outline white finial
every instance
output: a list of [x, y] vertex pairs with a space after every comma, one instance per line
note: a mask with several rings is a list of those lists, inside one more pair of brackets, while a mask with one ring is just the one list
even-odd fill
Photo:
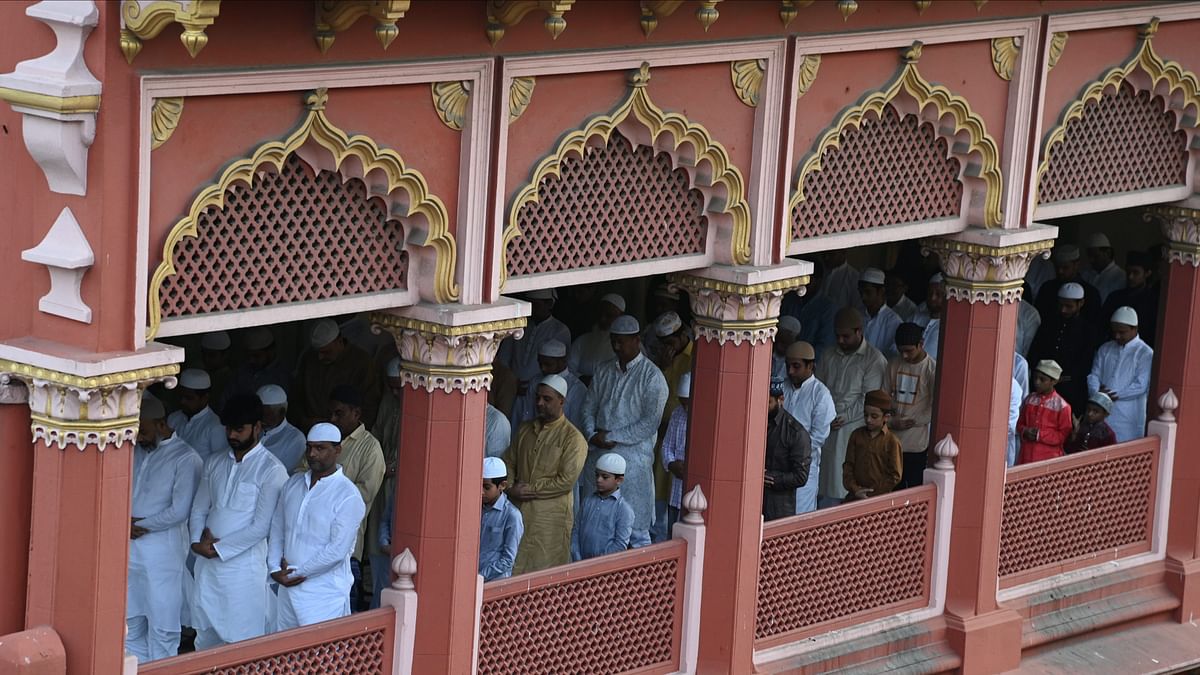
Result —
[[1158, 417], [1158, 421], [1169, 422], [1177, 421], [1174, 412], [1178, 407], [1179, 401], [1173, 389], [1167, 389], [1169, 390], [1159, 397], [1158, 402], [1161, 411]]
[[953, 460], [959, 455], [959, 448], [949, 433], [944, 438], [936, 443], [934, 447], [934, 451], [937, 458], [933, 468], [940, 470], [952, 471], [955, 468]]
[[393, 558], [391, 566], [392, 572], [397, 576], [396, 580], [392, 582], [391, 587], [396, 590], [411, 590], [415, 589], [412, 577], [416, 574], [417, 568], [415, 557], [408, 547], [401, 554]]
[[701, 514], [707, 509], [708, 503], [706, 498], [700, 486], [696, 485], [693, 489], [686, 494], [683, 499], [683, 506], [687, 510], [687, 514], [683, 517], [683, 521], [690, 524], [703, 524], [704, 520]]

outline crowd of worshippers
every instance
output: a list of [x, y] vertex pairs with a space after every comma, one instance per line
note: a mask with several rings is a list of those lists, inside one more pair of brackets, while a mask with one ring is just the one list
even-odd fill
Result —
[[[197, 650], [329, 619], [377, 605], [390, 575], [391, 513], [406, 479], [397, 463], [403, 383], [394, 341], [371, 339], [360, 317], [341, 323], [326, 318], [314, 324], [295, 368], [277, 354], [272, 331], [262, 326], [240, 332], [242, 358], [235, 364], [227, 333], [206, 334], [200, 342], [202, 368], [180, 373], [176, 409], [168, 415], [163, 401], [146, 394], [134, 458], [127, 649], [144, 661], [176, 654], [182, 627], [193, 627]], [[558, 308], [556, 290], [526, 292], [532, 315], [521, 338], [504, 341], [495, 360], [485, 419], [479, 572], [488, 581], [664, 541], [680, 514], [688, 439], [693, 341], [687, 296], [665, 284], [657, 287], [640, 322], [617, 294], [587, 296], [588, 286], [564, 290], [571, 299]], [[902, 270], [856, 269], [837, 251], [820, 255], [806, 293], [785, 296], [773, 349], [766, 418], [762, 515], [770, 520], [920, 485], [927, 462], [946, 286], [935, 266]], [[1019, 311], [1010, 394], [1008, 465], [1029, 462], [1142, 437], [1152, 349], [1145, 338], [1157, 316], [1158, 289], [1154, 255], [1129, 251], [1123, 272], [1102, 234], [1086, 241], [1087, 267], [1076, 245], [1056, 246], [1051, 261], [1032, 265]]]

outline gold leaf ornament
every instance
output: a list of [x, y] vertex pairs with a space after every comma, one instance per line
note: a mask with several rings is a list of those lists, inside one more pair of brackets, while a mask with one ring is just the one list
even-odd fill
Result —
[[1008, 37], [999, 37], [991, 40], [991, 52], [993, 68], [999, 77], [1007, 81], [1011, 81], [1016, 65], [1021, 47], [1021, 38], [1013, 36]]
[[534, 77], [530, 76], [526, 77], [517, 77], [513, 79], [510, 90], [509, 97], [509, 124], [515, 122], [524, 112], [530, 104], [533, 92], [536, 82]]
[[152, 150], [160, 147], [169, 139], [175, 130], [181, 117], [184, 105], [184, 97], [171, 97], [169, 98], [156, 98], [152, 104], [151, 121]]
[[465, 122], [467, 105], [470, 97], [470, 83], [463, 81], [452, 81], [450, 82], [439, 82], [431, 84], [433, 103], [438, 116], [445, 125], [457, 131], [461, 131]]
[[1048, 68], [1051, 69], [1055, 66], [1061, 57], [1065, 47], [1068, 37], [1068, 33], [1064, 32], [1057, 32], [1052, 35], [1049, 46], [1048, 63]]
[[797, 98], [803, 96], [810, 88], [815, 81], [817, 76], [821, 60], [820, 54], [810, 54], [804, 56], [800, 66], [797, 85]]
[[759, 103], [762, 85], [765, 73], [766, 63], [765, 59], [749, 59], [730, 62], [731, 76], [735, 92], [740, 100], [749, 107], [756, 107]]

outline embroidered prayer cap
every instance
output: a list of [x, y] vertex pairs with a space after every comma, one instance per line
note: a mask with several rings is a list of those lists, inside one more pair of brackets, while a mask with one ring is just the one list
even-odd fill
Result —
[[1107, 236], [1102, 232], [1093, 232], [1084, 240], [1084, 246], [1087, 248], [1111, 248], [1110, 242]]
[[178, 380], [180, 387], [196, 391], [205, 391], [211, 389], [211, 380], [209, 375], [206, 371], [199, 369], [186, 369], [180, 373]]
[[608, 303], [612, 305], [622, 312], [622, 313], [626, 311], [626, 303], [624, 299], [620, 294], [610, 293], [601, 297], [600, 301]]
[[684, 373], [679, 377], [676, 394], [678, 398], [690, 398], [691, 386], [691, 373]]
[[394, 357], [388, 361], [385, 371], [386, 376], [392, 378], [396, 378], [400, 377], [400, 357]]
[[789, 360], [798, 359], [808, 361], [815, 360], [815, 350], [811, 344], [805, 341], [797, 341], [788, 347], [785, 358]]
[[162, 402], [154, 396], [148, 392], [145, 392], [142, 398], [139, 414], [139, 419], [150, 421], [164, 419], [166, 416], [165, 408]]
[[895, 342], [898, 347], [905, 346], [916, 346], [923, 338], [923, 330], [918, 324], [911, 322], [906, 322], [899, 325], [895, 333]]
[[342, 439], [342, 435], [338, 427], [330, 423], [322, 422], [314, 425], [309, 431], [306, 438], [307, 442], [314, 443], [328, 442], [337, 445], [341, 443]]
[[1060, 299], [1077, 300], [1082, 300], [1086, 296], [1082, 285], [1074, 282], [1070, 282], [1062, 285], [1058, 291], [1057, 297]]
[[778, 377], [776, 378], [771, 378], [769, 393], [771, 397], [780, 397], [784, 395], [784, 378]]
[[1110, 319], [1111, 323], [1115, 323], [1134, 327], [1138, 327], [1138, 316], [1136, 310], [1128, 306], [1122, 306], [1115, 311]]
[[310, 340], [311, 346], [315, 349], [320, 349], [328, 345], [340, 336], [340, 330], [337, 323], [332, 319], [326, 318], [317, 322], [313, 329]]
[[626, 460], [620, 455], [616, 453], [606, 453], [599, 458], [596, 465], [596, 470], [603, 471], [618, 476], [624, 476], [626, 469]]
[[287, 404], [287, 398], [285, 390], [280, 386], [273, 384], [268, 384], [259, 388], [256, 393], [263, 405], [270, 406], [284, 405]]
[[1062, 368], [1055, 360], [1042, 360], [1038, 362], [1035, 370], [1057, 381], [1062, 376]]
[[508, 471], [506, 463], [500, 457], [485, 457], [483, 461], [483, 473], [482, 478], [485, 480], [500, 479], [507, 478]]
[[874, 285], [883, 286], [885, 283], [886, 276], [884, 272], [878, 268], [870, 267], [864, 270], [860, 277], [860, 283], [866, 283]]
[[790, 315], [785, 315], [779, 318], [777, 327], [779, 331], [787, 331], [795, 335], [800, 333], [802, 329], [801, 322], [795, 317]]
[[682, 322], [678, 314], [673, 311], [668, 311], [659, 316], [654, 323], [654, 328], [655, 334], [659, 337], [666, 337], [674, 334], [682, 328]]
[[537, 289], [530, 291], [525, 294], [525, 298], [528, 300], [557, 300], [557, 294], [555, 290], [551, 288], [548, 289]]
[[615, 335], [636, 335], [640, 334], [640, 326], [636, 318], [627, 314], [623, 314], [614, 320], [609, 330], [610, 334]]
[[557, 374], [551, 374], [543, 377], [539, 382], [540, 385], [544, 385], [552, 389], [565, 398], [568, 391], [568, 385], [564, 378]]
[[539, 347], [538, 355], [553, 358], [561, 358], [567, 356], [567, 347], [561, 341], [555, 340], [548, 340]]
[[893, 406], [892, 398], [889, 393], [883, 390], [874, 390], [867, 393], [865, 397], [865, 405], [875, 407], [885, 412], [890, 411]]
[[1070, 244], [1061, 244], [1052, 248], [1052, 259], [1055, 264], [1072, 262], [1080, 259], [1080, 251], [1077, 246]]
[[267, 349], [274, 344], [274, 338], [270, 329], [265, 326], [259, 326], [248, 330], [243, 339], [243, 345], [246, 350], [255, 351]]
[[1088, 401], [1102, 408], [1107, 413], [1111, 414], [1113, 403], [1112, 399], [1104, 393], [1099, 391], [1094, 393], [1089, 397]]
[[230, 336], [224, 331], [218, 331], [203, 335], [201, 339], [201, 348], [210, 351], [222, 351], [228, 349], [231, 344]]
[[220, 420], [224, 427], [239, 427], [260, 422], [262, 418], [262, 403], [256, 394], [236, 394], [227, 401], [221, 413]]

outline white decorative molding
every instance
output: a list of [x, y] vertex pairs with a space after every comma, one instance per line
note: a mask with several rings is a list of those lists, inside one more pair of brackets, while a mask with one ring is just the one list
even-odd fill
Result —
[[0, 74], [0, 98], [9, 102], [23, 117], [23, 135], [26, 148], [42, 170], [52, 192], [85, 196], [87, 187], [87, 151], [94, 140], [96, 116], [100, 102], [101, 84], [88, 69], [83, 57], [85, 41], [98, 21], [99, 12], [92, 0], [47, 0], [27, 7], [26, 15], [43, 22], [54, 31], [58, 43], [53, 51], [40, 57], [20, 62], [12, 73]]
[[42, 241], [35, 247], [22, 252], [22, 260], [45, 265], [50, 274], [51, 290], [39, 300], [39, 310], [45, 313], [61, 316], [85, 323], [91, 323], [92, 311], [81, 298], [80, 291], [83, 276], [94, 263], [94, 254], [87, 239], [70, 208], [64, 208]]
[[946, 434], [946, 436], [935, 444], [934, 449], [935, 454], [938, 458], [932, 468], [944, 471], [952, 471], [955, 469], [954, 460], [959, 454], [959, 448], [950, 434]]
[[937, 254], [945, 277], [947, 297], [972, 304], [977, 302], [1006, 304], [1020, 302], [1023, 279], [1035, 257], [1048, 257], [1054, 240], [1048, 239], [1005, 245], [999, 239], [995, 244], [959, 239], [938, 238], [922, 240], [921, 245], [923, 255]]
[[1174, 412], [1178, 408], [1179, 402], [1178, 398], [1172, 389], [1169, 389], [1159, 397], [1158, 402], [1161, 411], [1156, 420], [1165, 423], [1174, 423], [1176, 419]]
[[812, 264], [794, 260], [790, 260], [773, 267], [715, 266], [694, 272], [673, 274], [668, 277], [672, 286], [687, 292], [695, 320], [694, 327], [696, 338], [723, 345], [730, 343], [740, 345], [744, 342], [755, 345], [771, 342], [776, 334], [779, 311], [783, 295], [792, 289], [803, 295]]
[[705, 325], [701, 319], [696, 319], [694, 329], [695, 339], [703, 339], [708, 342], [716, 342], [720, 345], [731, 343], [737, 346], [744, 342], [753, 345], [757, 345], [772, 342], [778, 330], [774, 326], [763, 328], [745, 328], [717, 327]]

